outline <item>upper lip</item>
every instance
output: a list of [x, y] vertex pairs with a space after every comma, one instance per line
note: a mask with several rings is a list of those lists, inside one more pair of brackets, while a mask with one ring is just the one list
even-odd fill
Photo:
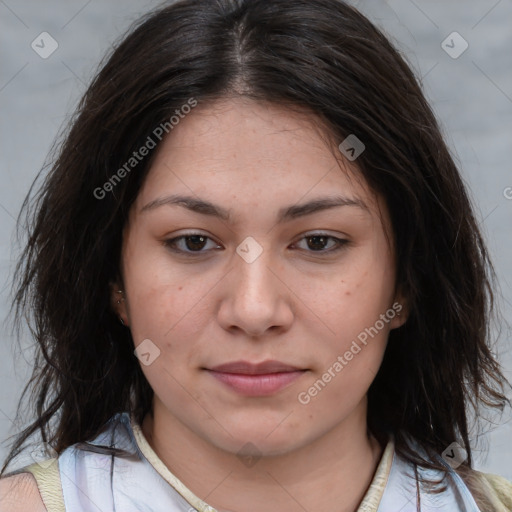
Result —
[[279, 361], [269, 360], [256, 364], [245, 361], [236, 361], [222, 364], [209, 369], [212, 371], [226, 373], [255, 375], [298, 371], [303, 369]]

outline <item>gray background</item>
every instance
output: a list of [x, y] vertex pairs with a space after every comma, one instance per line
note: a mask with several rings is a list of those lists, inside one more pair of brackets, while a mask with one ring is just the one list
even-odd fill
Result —
[[[502, 296], [501, 307], [508, 324], [512, 326], [512, 187], [512, 85], [512, 0], [434, 1], [412, 0], [362, 1], [351, 2], [386, 32], [422, 80], [425, 93], [438, 117], [447, 141], [469, 187], [496, 266]], [[76, 0], [70, 1], [0, 0], [0, 36], [1, 46], [0, 105], [2, 113], [0, 121], [1, 166], [0, 173], [0, 319], [8, 319], [10, 291], [9, 282], [19, 249], [14, 243], [15, 220], [30, 184], [41, 167], [58, 131], [69, 118], [101, 58], [132, 21], [161, 2], [150, 1]], [[0, 329], [0, 441], [0, 458], [7, 453], [7, 437], [20, 426], [13, 423], [16, 405], [32, 359], [32, 342], [28, 336], [15, 340], [5, 320]], [[509, 410], [479, 441], [476, 456], [478, 469], [500, 474], [512, 480], [512, 422]], [[504, 324], [496, 348], [508, 379], [512, 380], [511, 329]], [[44, 60], [31, 48], [31, 44], [41, 32], [48, 32], [58, 43], [58, 49]], [[468, 42], [468, 49], [457, 58], [451, 58], [440, 45], [455, 30]], [[453, 43], [452, 52], [463, 48], [455, 38]]]

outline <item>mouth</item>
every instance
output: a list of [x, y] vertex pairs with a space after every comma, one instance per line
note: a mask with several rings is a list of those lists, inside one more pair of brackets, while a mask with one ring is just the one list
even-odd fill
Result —
[[272, 395], [282, 390], [299, 378], [308, 370], [300, 368], [277, 361], [265, 361], [261, 363], [255, 364], [244, 361], [237, 361], [220, 365], [210, 368], [204, 368], [212, 376], [233, 391], [245, 396], [267, 396]]

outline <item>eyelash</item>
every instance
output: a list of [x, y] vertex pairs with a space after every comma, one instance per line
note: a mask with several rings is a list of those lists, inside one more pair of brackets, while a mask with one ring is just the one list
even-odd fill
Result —
[[[209, 252], [208, 250], [192, 251], [179, 249], [175, 247], [176, 243], [180, 240], [195, 236], [203, 237], [208, 241], [213, 241], [212, 237], [207, 236], [202, 233], [188, 233], [175, 238], [164, 240], [163, 244], [172, 251], [178, 253], [186, 255], [190, 257], [198, 256]], [[346, 239], [341, 239], [325, 233], [315, 233], [311, 234], [308, 234], [302, 237], [298, 242], [310, 238], [325, 238], [329, 240], [334, 240], [336, 244], [334, 248], [318, 250], [319, 251], [309, 250], [304, 250], [312, 254], [327, 255], [338, 251], [345, 247], [350, 241]]]

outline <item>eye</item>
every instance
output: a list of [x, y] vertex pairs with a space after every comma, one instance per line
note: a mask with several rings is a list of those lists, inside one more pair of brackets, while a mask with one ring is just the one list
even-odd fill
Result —
[[192, 233], [169, 239], [164, 241], [164, 245], [173, 251], [187, 254], [198, 253], [204, 253], [211, 249], [211, 247], [207, 250], [202, 250], [208, 245], [208, 241], [214, 244], [215, 248], [219, 248], [220, 246], [214, 242], [211, 238], [203, 234]]
[[306, 249], [302, 248], [309, 252], [331, 253], [340, 249], [348, 243], [348, 240], [339, 238], [323, 233], [316, 233], [312, 234], [309, 234], [300, 239], [300, 242], [306, 241]]

